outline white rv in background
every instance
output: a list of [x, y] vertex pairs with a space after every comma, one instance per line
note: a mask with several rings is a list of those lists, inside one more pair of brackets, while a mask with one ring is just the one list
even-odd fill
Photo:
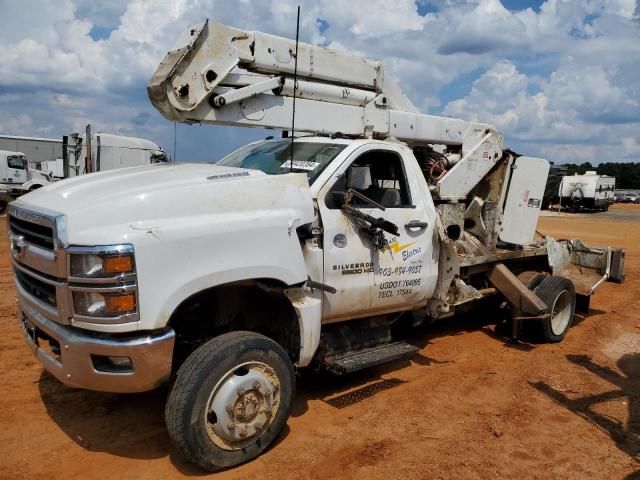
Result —
[[153, 142], [145, 139], [104, 133], [98, 133], [92, 134], [90, 126], [87, 126], [86, 133], [81, 135], [77, 133], [63, 137], [63, 158], [48, 162], [43, 162], [43, 169], [56, 178], [67, 178], [89, 173], [111, 170], [120, 168], [166, 162], [167, 158], [162, 148]]
[[615, 177], [603, 175], [599, 175], [594, 171], [588, 171], [583, 175], [564, 176], [559, 188], [560, 205], [565, 208], [574, 209], [594, 209], [606, 211], [614, 201]]

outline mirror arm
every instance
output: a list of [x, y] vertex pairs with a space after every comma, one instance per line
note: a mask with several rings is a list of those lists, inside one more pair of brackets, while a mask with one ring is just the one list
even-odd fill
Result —
[[354, 197], [370, 205], [383, 211], [387, 210], [385, 207], [378, 203], [361, 193], [352, 188], [348, 188], [346, 192], [345, 199], [345, 205], [350, 204], [352, 198]]

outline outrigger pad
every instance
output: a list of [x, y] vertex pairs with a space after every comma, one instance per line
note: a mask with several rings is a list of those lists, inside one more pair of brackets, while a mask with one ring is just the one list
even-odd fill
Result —
[[576, 299], [575, 311], [580, 313], [587, 314], [589, 313], [590, 304], [590, 300], [591, 296], [587, 295], [577, 294]]

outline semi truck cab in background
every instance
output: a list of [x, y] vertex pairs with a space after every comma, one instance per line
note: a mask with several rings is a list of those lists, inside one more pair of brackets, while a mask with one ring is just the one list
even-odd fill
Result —
[[136, 166], [167, 162], [168, 160], [165, 153], [160, 146], [147, 139], [104, 133], [92, 133], [90, 124], [88, 125], [84, 134], [76, 133], [63, 137], [63, 158], [47, 163], [44, 169], [57, 178], [68, 178], [84, 174]]

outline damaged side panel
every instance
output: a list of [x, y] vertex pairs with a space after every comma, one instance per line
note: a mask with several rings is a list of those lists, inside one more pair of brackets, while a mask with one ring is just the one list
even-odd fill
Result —
[[619, 248], [607, 247], [592, 247], [585, 244], [580, 240], [557, 241], [548, 236], [546, 241], [549, 264], [554, 274], [568, 278], [572, 281], [578, 294], [586, 296], [593, 294], [598, 287], [606, 281], [624, 282], [624, 265], [625, 251]]

